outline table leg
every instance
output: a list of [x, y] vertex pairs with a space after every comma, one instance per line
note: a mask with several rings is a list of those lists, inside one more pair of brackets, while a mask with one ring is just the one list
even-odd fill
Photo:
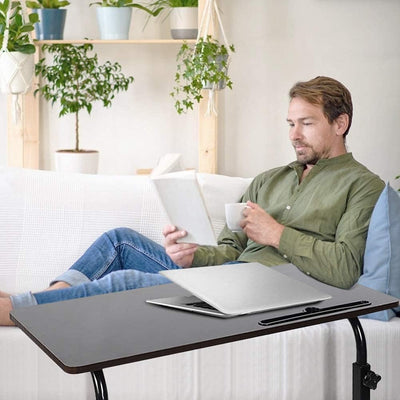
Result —
[[98, 370], [98, 371], [91, 372], [91, 374], [94, 386], [96, 400], [108, 400], [108, 395], [106, 382], [103, 371], [102, 370]]
[[378, 383], [381, 379], [381, 377], [370, 370], [370, 366], [367, 362], [367, 349], [365, 335], [359, 320], [356, 316], [355, 318], [349, 318], [349, 321], [352, 326], [355, 337], [357, 350], [356, 361], [353, 365], [353, 400], [370, 400], [370, 389], [376, 389]]

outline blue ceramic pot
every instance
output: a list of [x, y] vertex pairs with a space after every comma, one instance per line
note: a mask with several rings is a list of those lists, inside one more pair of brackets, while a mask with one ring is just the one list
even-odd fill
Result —
[[35, 26], [36, 38], [39, 40], [62, 40], [63, 38], [67, 9], [58, 9], [42, 8], [33, 10], [39, 15], [40, 22], [36, 23]]

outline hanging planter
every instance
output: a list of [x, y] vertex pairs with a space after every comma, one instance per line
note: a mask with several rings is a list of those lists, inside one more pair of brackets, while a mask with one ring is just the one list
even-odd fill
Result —
[[38, 15], [33, 13], [28, 15], [24, 1], [16, 1], [4, 0], [0, 5], [0, 42], [1, 46], [0, 55], [0, 89], [2, 93], [13, 94], [14, 106], [13, 113], [15, 122], [20, 121], [20, 116], [21, 108], [19, 104], [19, 95], [27, 93], [31, 86], [34, 74], [34, 58], [35, 48], [30, 34], [34, 29], [34, 25], [38, 20]]
[[29, 90], [34, 74], [34, 55], [17, 52], [9, 52], [7, 51], [0, 54], [0, 86], [3, 93], [16, 95], [25, 93]]
[[[215, 91], [228, 87], [232, 90], [232, 81], [228, 74], [228, 69], [231, 53], [235, 51], [234, 45], [228, 45], [220, 17], [216, 0], [207, 0], [202, 18], [198, 37], [195, 45], [191, 46], [186, 43], [183, 44], [177, 56], [178, 65], [175, 80], [176, 85], [171, 95], [175, 100], [175, 107], [178, 113], [180, 114], [192, 109], [195, 103], [199, 103], [203, 96], [202, 90], [208, 90], [208, 103], [207, 114], [217, 114], [214, 99]], [[219, 42], [216, 38], [208, 34], [211, 25], [214, 31], [216, 27], [215, 18], [217, 19], [218, 26], [224, 39], [224, 44]]]

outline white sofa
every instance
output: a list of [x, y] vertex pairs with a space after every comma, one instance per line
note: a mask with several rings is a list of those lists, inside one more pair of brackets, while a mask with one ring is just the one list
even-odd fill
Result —
[[[283, 333], [113, 368], [105, 370], [110, 400], [225, 400], [342, 400], [351, 399], [352, 364], [355, 360], [354, 333], [346, 320]], [[131, 227], [160, 242], [162, 226], [167, 222], [147, 176], [67, 175], [52, 172], [2, 168], [0, 172], [0, 290], [12, 292], [43, 289], [52, 278], [67, 268], [100, 233], [119, 226]], [[16, 327], [0, 327], [0, 400], [32, 400], [93, 399], [94, 395], [90, 375], [67, 375], [28, 338]], [[374, 371], [383, 376], [377, 390], [371, 392], [371, 400], [399, 400], [400, 386], [397, 371], [400, 364], [400, 318], [394, 318], [388, 322], [362, 320], [368, 344], [368, 360]], [[249, 179], [203, 174], [198, 175], [216, 229], [220, 230], [224, 223], [224, 203], [236, 201], [249, 183]]]

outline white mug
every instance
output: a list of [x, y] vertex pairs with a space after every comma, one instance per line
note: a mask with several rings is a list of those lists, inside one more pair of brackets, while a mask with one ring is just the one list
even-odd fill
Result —
[[243, 218], [243, 210], [247, 207], [247, 203], [228, 203], [226, 204], [225, 205], [225, 210], [226, 222], [229, 229], [233, 232], [237, 232], [242, 231], [242, 228], [240, 227], [240, 223]]

